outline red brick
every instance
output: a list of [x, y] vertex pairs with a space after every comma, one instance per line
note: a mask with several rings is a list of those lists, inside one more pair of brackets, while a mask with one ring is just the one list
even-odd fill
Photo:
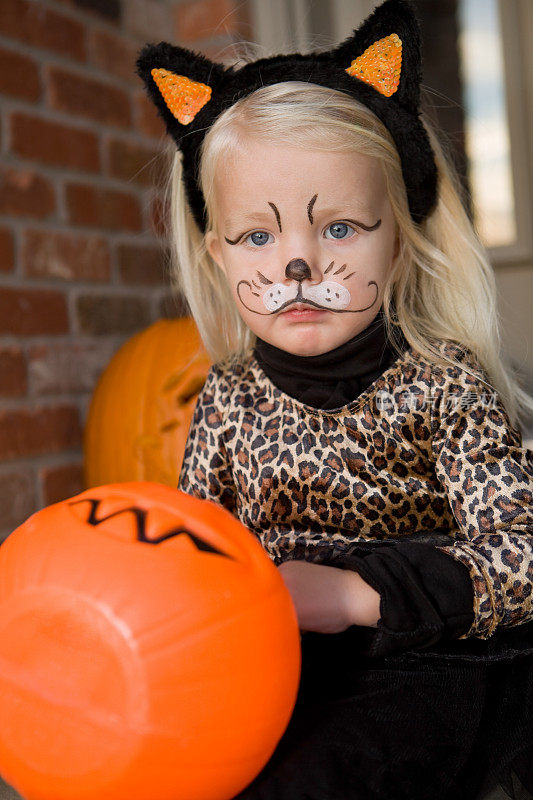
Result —
[[78, 409], [70, 404], [60, 406], [44, 407], [37, 409], [17, 409], [0, 411], [0, 459], [27, 457], [42, 454], [74, 449], [80, 447], [82, 442], [82, 432]]
[[98, 136], [90, 131], [68, 126], [39, 117], [22, 113], [14, 113], [11, 118], [11, 139], [13, 152], [21, 157], [49, 164], [63, 166], [78, 170], [96, 172], [100, 170], [100, 162]]
[[11, 397], [24, 396], [27, 391], [27, 373], [26, 360], [24, 354], [20, 348], [16, 347], [4, 347], [0, 349], [0, 396], [5, 397]]
[[9, 228], [0, 228], [0, 272], [8, 272], [13, 270], [14, 266], [14, 244], [12, 232]]
[[117, 249], [117, 257], [120, 276], [123, 283], [133, 285], [160, 285], [166, 283], [165, 270], [168, 256], [160, 247], [135, 244], [120, 244]]
[[171, 18], [170, 9], [178, 0], [142, 0], [128, 0], [123, 2], [124, 12], [124, 27], [132, 37], [141, 42], [145, 42], [149, 38], [154, 43], [168, 38], [171, 33]]
[[33, 171], [27, 170], [16, 170], [12, 168], [0, 168], [0, 214], [45, 218], [54, 212], [56, 206], [54, 189], [50, 182]]
[[176, 6], [174, 10], [174, 17], [176, 29], [176, 36], [180, 42], [193, 42], [205, 38], [227, 34], [239, 36], [244, 35], [250, 37], [250, 25], [242, 3], [237, 0], [189, 0]]
[[100, 375], [111, 359], [116, 349], [116, 343], [105, 340], [94, 340], [87, 342], [65, 342], [32, 346], [28, 352], [28, 365], [32, 396], [43, 396], [53, 394], [92, 394]]
[[136, 196], [122, 192], [88, 185], [76, 184], [69, 184], [66, 191], [69, 221], [73, 224], [115, 230], [124, 230], [139, 231], [142, 227], [142, 215], [139, 201]]
[[41, 89], [38, 65], [33, 59], [13, 51], [0, 48], [0, 93], [30, 102], [35, 102], [39, 100], [41, 93]]
[[[0, 525], [7, 535], [20, 525], [37, 510], [37, 504], [32, 471], [28, 468], [21, 468], [0, 474]], [[6, 538], [3, 535], [0, 539]]]
[[97, 28], [93, 28], [88, 31], [88, 41], [89, 61], [97, 67], [104, 73], [114, 75], [131, 83], [138, 83], [139, 77], [136, 72], [136, 61], [138, 53], [138, 48], [133, 42], [113, 32]]
[[42, 481], [43, 491], [45, 505], [51, 505], [69, 498], [83, 491], [83, 465], [79, 462], [74, 462], [69, 464], [56, 467], [43, 468], [40, 472], [40, 476]]
[[144, 185], [157, 185], [162, 186], [166, 172], [163, 154], [158, 150], [125, 140], [113, 139], [108, 142], [108, 162], [110, 175], [128, 182], [134, 182]]
[[135, 97], [135, 104], [138, 130], [145, 135], [160, 139], [166, 136], [166, 127], [155, 106], [148, 98], [144, 90], [141, 90]]
[[64, 293], [41, 289], [20, 289], [0, 287], [0, 334], [23, 335], [52, 334], [68, 333], [68, 313]]
[[51, 66], [48, 71], [49, 79], [49, 98], [51, 107], [64, 112], [96, 121], [103, 124], [125, 128], [131, 128], [131, 107], [128, 92], [102, 81], [92, 79], [59, 67]]
[[103, 18], [107, 21], [118, 23], [121, 19], [122, 9], [122, 4], [123, 0], [73, 0], [74, 5], [87, 12], [92, 14], [97, 17]]
[[26, 230], [23, 237], [21, 260], [25, 274], [34, 277], [46, 277], [70, 280], [109, 281], [111, 273], [110, 251], [107, 241], [101, 238], [47, 230]]
[[78, 316], [78, 325], [81, 333], [91, 335], [126, 334], [132, 334], [149, 325], [152, 321], [150, 298], [145, 297], [94, 295], [81, 295], [76, 300], [76, 308]]
[[42, 2], [30, 2], [26, 0], [3, 0], [0, 4], [0, 33], [10, 38], [14, 38], [40, 48], [46, 49], [79, 60], [85, 60], [86, 54], [84, 27], [79, 22], [45, 7]]

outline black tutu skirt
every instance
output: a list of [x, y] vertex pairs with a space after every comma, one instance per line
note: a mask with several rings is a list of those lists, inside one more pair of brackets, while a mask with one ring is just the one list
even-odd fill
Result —
[[487, 640], [471, 638], [436, 644], [425, 650], [411, 650], [377, 658], [365, 655], [373, 630], [355, 626], [337, 635], [302, 633], [302, 674], [297, 701], [289, 725], [264, 770], [233, 800], [533, 800], [533, 622], [497, 631]]

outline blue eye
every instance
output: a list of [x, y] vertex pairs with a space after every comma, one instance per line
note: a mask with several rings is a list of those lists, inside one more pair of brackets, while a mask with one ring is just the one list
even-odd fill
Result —
[[[355, 232], [354, 228], [346, 223], [341, 222], [337, 222], [331, 224], [326, 230], [326, 238], [330, 238], [339, 239], [349, 238], [349, 232]], [[331, 232], [331, 236], [327, 236], [327, 232]]]
[[269, 243], [270, 234], [262, 231], [255, 231], [247, 236], [245, 240], [248, 244], [250, 239], [254, 246], [261, 246], [265, 244]]

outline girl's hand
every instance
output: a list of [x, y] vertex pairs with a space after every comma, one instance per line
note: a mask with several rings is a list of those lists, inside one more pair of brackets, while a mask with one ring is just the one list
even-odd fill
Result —
[[380, 616], [380, 595], [361, 578], [359, 574], [353, 571], [297, 560], [283, 562], [278, 568], [291, 595], [296, 611], [300, 630], [321, 633], [338, 633], [353, 625], [376, 626]]

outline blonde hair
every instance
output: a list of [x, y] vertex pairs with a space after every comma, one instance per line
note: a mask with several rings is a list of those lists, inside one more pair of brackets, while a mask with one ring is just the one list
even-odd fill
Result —
[[[199, 178], [207, 209], [207, 231], [213, 228], [216, 211], [214, 188], [216, 169], [221, 158], [237, 151], [249, 134], [278, 144], [331, 151], [354, 151], [378, 158], [384, 171], [389, 197], [399, 229], [401, 254], [384, 287], [383, 308], [389, 338], [400, 353], [396, 331], [400, 328], [409, 345], [434, 364], [460, 364], [437, 349], [440, 340], [451, 341], [472, 352], [485, 374], [475, 373], [499, 395], [514, 426], [523, 412], [533, 412], [533, 399], [522, 388], [502, 358], [500, 326], [496, 305], [496, 287], [493, 269], [462, 204], [460, 185], [453, 166], [428, 120], [422, 117], [434, 151], [439, 175], [439, 188], [437, 206], [423, 223], [417, 226], [410, 215], [399, 156], [390, 133], [369, 109], [345, 93], [309, 83], [285, 82], [263, 87], [240, 100], [220, 115], [203, 139]], [[192, 216], [184, 190], [180, 153], [175, 150], [169, 179], [172, 283], [184, 294], [206, 348], [216, 363], [240, 357], [252, 348], [256, 338], [241, 319], [223, 272], [206, 251], [203, 235]]]

